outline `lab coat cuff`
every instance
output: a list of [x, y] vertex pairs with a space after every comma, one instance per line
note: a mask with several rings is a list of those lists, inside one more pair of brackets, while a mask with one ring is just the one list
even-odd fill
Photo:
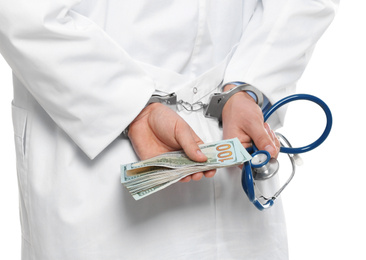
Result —
[[[154, 87], [141, 91], [133, 97], [130, 97], [130, 100], [133, 100], [133, 106], [128, 102], [130, 106], [125, 108], [124, 110], [117, 111], [112, 115], [107, 115], [96, 120], [83, 131], [80, 132], [83, 133], [73, 139], [77, 144], [92, 161], [95, 158], [117, 138], [121, 136], [121, 134], [138, 115], [143, 109], [154, 91]], [[101, 131], [101, 126], [103, 126], [103, 130]]]

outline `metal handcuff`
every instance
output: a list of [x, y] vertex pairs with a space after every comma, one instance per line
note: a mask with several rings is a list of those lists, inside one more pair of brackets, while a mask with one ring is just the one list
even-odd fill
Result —
[[[222, 111], [227, 101], [235, 94], [241, 91], [247, 92], [256, 102], [262, 108], [263, 100], [263, 94], [259, 90], [252, 86], [246, 83], [240, 84], [236, 82], [231, 82], [224, 85], [222, 89], [227, 85], [232, 84], [237, 85], [228, 91], [220, 93], [215, 93], [210, 96], [208, 105], [203, 103], [204, 102], [199, 101], [191, 104], [191, 103], [181, 100], [177, 101], [177, 97], [176, 93], [167, 93], [156, 89], [146, 104], [145, 107], [153, 103], [160, 103], [166, 105], [176, 112], [178, 109], [178, 105], [182, 106], [185, 110], [194, 112], [202, 109], [205, 117], [210, 118], [217, 118], [221, 126]], [[128, 134], [129, 126], [120, 134], [124, 138], [128, 138]]]
[[[161, 91], [155, 91], [147, 103], [147, 105], [154, 103], [161, 103], [175, 110], [176, 110], [179, 104], [185, 109], [189, 111], [197, 111], [202, 109], [205, 117], [210, 118], [217, 118], [221, 123], [222, 115], [222, 111], [227, 101], [235, 94], [242, 91], [247, 92], [256, 102], [262, 108], [263, 100], [263, 94], [256, 88], [248, 84], [244, 83], [245, 84], [240, 84], [234, 87], [228, 91], [220, 93], [215, 93], [210, 96], [208, 104], [205, 104], [200, 101], [192, 104], [188, 102], [181, 100], [177, 101], [177, 96], [174, 92], [169, 94]], [[231, 83], [225, 84], [227, 85]]]

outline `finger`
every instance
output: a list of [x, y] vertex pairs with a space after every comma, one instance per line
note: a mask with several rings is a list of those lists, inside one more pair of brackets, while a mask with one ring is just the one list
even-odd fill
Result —
[[268, 123], [264, 123], [264, 126], [267, 132], [267, 133], [271, 138], [275, 146], [274, 145], [275, 149], [275, 152], [276, 150], [275, 154], [271, 154], [271, 155], [273, 158], [277, 158], [278, 155], [280, 150], [280, 142], [273, 130], [271, 129], [269, 124]]
[[281, 146], [279, 138], [277, 137], [273, 130], [272, 131], [272, 132], [274, 136], [274, 142], [279, 153], [279, 151]]
[[277, 158], [280, 151], [280, 143], [278, 139], [273, 130], [270, 130], [270, 134], [273, 142], [275, 146], [276, 153], [273, 155], [272, 156], [273, 158]]
[[265, 150], [270, 153], [271, 157], [273, 157], [277, 156], [277, 152], [275, 144], [271, 136], [271, 131], [268, 124], [264, 123], [265, 124], [253, 124], [251, 128], [249, 129], [248, 134], [252, 137], [253, 141], [259, 150]]
[[216, 170], [214, 169], [212, 170], [206, 171], [203, 173], [206, 178], [210, 178], [214, 177], [215, 173], [216, 175]]
[[191, 180], [191, 176], [189, 176], [191, 175], [187, 176], [181, 179], [179, 182], [184, 182], [185, 183], [190, 181]]
[[276, 140], [278, 140], [272, 129], [271, 129], [269, 124], [268, 123], [264, 123], [264, 126], [267, 132], [267, 133], [271, 138], [277, 149]]
[[226, 124], [223, 129], [223, 138], [226, 139], [230, 139], [235, 138], [237, 137], [244, 147], [248, 147], [251, 146], [252, 141], [250, 137], [240, 128], [234, 127], [226, 127]]
[[177, 122], [177, 125], [175, 131], [175, 137], [178, 143], [182, 148], [188, 157], [192, 160], [199, 162], [204, 162], [208, 159], [207, 158], [201, 151], [198, 145], [198, 143], [203, 143], [201, 139], [197, 136], [187, 123], [186, 123], [182, 120]]
[[203, 172], [197, 172], [199, 173], [195, 173], [191, 175], [192, 180], [197, 181], [201, 180], [203, 176]]

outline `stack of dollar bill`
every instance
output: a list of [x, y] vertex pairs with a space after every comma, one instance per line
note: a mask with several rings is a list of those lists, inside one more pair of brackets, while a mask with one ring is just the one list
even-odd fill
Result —
[[200, 145], [200, 149], [209, 159], [205, 162], [201, 163], [190, 160], [183, 151], [169, 152], [143, 161], [121, 165], [121, 182], [126, 187], [133, 197], [137, 200], [152, 194], [167, 187], [172, 184], [191, 174], [198, 172], [206, 171], [214, 169], [239, 165], [251, 159], [250, 155], [242, 145], [238, 139], [234, 139], [222, 140], [218, 142]]

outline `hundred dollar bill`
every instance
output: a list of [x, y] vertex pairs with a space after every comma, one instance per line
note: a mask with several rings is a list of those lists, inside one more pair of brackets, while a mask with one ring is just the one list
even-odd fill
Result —
[[180, 168], [195, 165], [210, 165], [214, 164], [223, 165], [232, 165], [238, 162], [246, 161], [247, 158], [251, 158], [250, 156], [237, 138], [232, 139], [224, 140], [215, 143], [203, 144], [199, 146], [201, 150], [208, 158], [206, 162], [201, 163], [190, 160], [183, 151], [178, 151], [166, 153], [146, 160], [130, 164], [127, 165], [127, 175], [130, 176], [144, 172], [148, 170], [152, 170], [157, 167]]
[[190, 160], [183, 151], [169, 152], [143, 161], [121, 165], [121, 181], [125, 187], [129, 190], [132, 196], [137, 200], [147, 196], [170, 185], [191, 174], [208, 170], [239, 165], [251, 159], [250, 155], [242, 145], [238, 139], [234, 139], [224, 140], [212, 143], [200, 145], [200, 149], [209, 159], [205, 162], [201, 163]]
[[122, 183], [133, 176], [137, 176], [141, 177], [147, 174], [154, 173], [162, 171], [171, 170], [171, 168], [180, 168], [196, 166], [206, 166], [210, 165], [215, 166], [214, 168], [224, 167], [225, 165], [232, 166], [238, 164], [240, 164], [252, 158], [237, 138], [226, 140], [213, 143], [200, 145], [201, 150], [208, 158], [207, 162], [200, 163], [190, 160], [183, 151], [171, 152], [167, 153], [142, 161], [120, 166], [123, 173], [122, 178]]

